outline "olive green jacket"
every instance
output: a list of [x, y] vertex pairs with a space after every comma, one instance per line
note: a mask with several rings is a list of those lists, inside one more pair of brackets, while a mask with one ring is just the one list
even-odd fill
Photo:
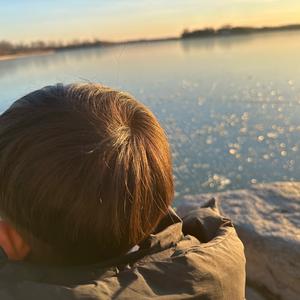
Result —
[[[191, 212], [181, 220], [171, 209], [167, 216], [162, 220], [157, 229], [140, 247], [138, 251], [99, 264], [77, 267], [49, 267], [33, 265], [25, 262], [11, 262], [3, 258], [0, 263], [0, 300], [26, 299], [35, 300], [105, 299], [218, 299], [239, 300], [244, 299], [245, 287], [245, 261], [243, 245], [239, 239], [233, 226], [229, 220], [220, 216], [214, 207], [205, 207]], [[210, 206], [214, 206], [214, 201], [210, 201]]]

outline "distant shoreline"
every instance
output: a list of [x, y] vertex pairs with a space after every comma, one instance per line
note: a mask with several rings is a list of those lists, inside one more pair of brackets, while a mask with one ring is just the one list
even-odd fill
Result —
[[217, 37], [224, 37], [240, 35], [246, 35], [260, 33], [284, 32], [291, 31], [300, 31], [300, 24], [289, 25], [272, 27], [265, 26], [263, 27], [241, 27], [243, 26], [236, 27], [226, 26], [218, 29], [210, 28], [206, 28], [198, 30], [194, 30], [192, 31], [186, 30], [182, 33], [181, 38], [183, 39], [194, 38]]
[[[210, 38], [227, 37], [241, 35], [247, 35], [261, 33], [281, 32], [296, 31], [300, 31], [300, 24], [294, 24], [290, 25], [269, 27], [241, 27], [243, 26], [235, 27], [227, 26], [217, 29], [211, 28], [207, 28], [190, 31], [186, 29], [180, 36], [174, 37], [148, 39], [143, 39], [129, 40], [117, 42], [101, 41], [97, 40], [93, 42], [81, 42], [71, 44], [54, 46], [48, 45], [42, 42], [38, 43], [44, 46], [37, 46], [27, 47], [26, 50], [20, 50], [19, 52], [17, 47], [13, 48], [11, 52], [1, 53], [1, 47], [0, 49], [0, 62], [3, 61], [12, 60], [32, 56], [38, 56], [52, 54], [58, 52], [81, 49], [85, 49], [99, 47], [107, 47], [131, 44], [154, 43], [159, 42], [179, 40]], [[10, 44], [12, 48], [15, 45]], [[10, 43], [6, 42], [4, 43], [8, 44]], [[1, 40], [0, 45], [1, 46]]]
[[18, 59], [27, 57], [38, 56], [42, 56], [52, 54], [53, 54], [57, 51], [53, 50], [50, 51], [48, 50], [44, 51], [35, 51], [23, 53], [19, 53], [3, 55], [0, 54], [0, 62], [3, 61], [15, 60]]

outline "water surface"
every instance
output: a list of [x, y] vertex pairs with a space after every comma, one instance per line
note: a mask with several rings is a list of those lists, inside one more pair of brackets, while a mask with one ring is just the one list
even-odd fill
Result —
[[60, 82], [67, 83], [81, 81], [98, 82], [128, 91], [152, 109], [166, 130], [172, 146], [176, 187], [176, 198], [180, 199], [183, 195], [247, 187], [254, 183], [284, 180], [300, 180], [299, 160], [300, 156], [300, 31], [289, 33], [274, 33], [222, 38], [213, 38], [130, 45], [107, 48], [97, 48], [56, 53], [52, 55], [24, 58], [12, 61], [0, 61], [0, 111], [4, 110], [16, 99], [26, 93], [46, 85]]

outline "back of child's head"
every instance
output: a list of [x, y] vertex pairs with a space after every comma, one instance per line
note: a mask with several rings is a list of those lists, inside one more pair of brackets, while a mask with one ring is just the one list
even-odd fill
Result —
[[172, 171], [169, 146], [163, 130], [154, 116], [146, 107], [135, 100], [128, 94], [95, 84], [74, 84], [66, 86], [61, 85], [49, 86], [29, 94], [14, 103], [0, 118], [0, 214], [18, 229], [31, 246], [33, 259], [40, 261], [66, 263], [92, 263], [125, 253], [152, 233], [173, 199], [173, 188]]

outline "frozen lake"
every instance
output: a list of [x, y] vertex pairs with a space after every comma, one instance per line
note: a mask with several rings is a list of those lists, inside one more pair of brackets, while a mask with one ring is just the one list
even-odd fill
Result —
[[128, 45], [109, 48], [98, 48], [57, 53], [52, 55], [24, 58], [12, 61], [0, 61], [0, 111], [4, 110], [15, 100], [26, 93], [43, 86], [60, 82], [66, 83], [82, 81], [98, 82], [128, 91], [152, 109], [166, 130], [172, 146], [176, 187], [176, 198], [180, 199], [182, 195], [247, 187], [254, 183], [288, 180], [300, 180], [300, 32], [261, 34], [242, 36]]

